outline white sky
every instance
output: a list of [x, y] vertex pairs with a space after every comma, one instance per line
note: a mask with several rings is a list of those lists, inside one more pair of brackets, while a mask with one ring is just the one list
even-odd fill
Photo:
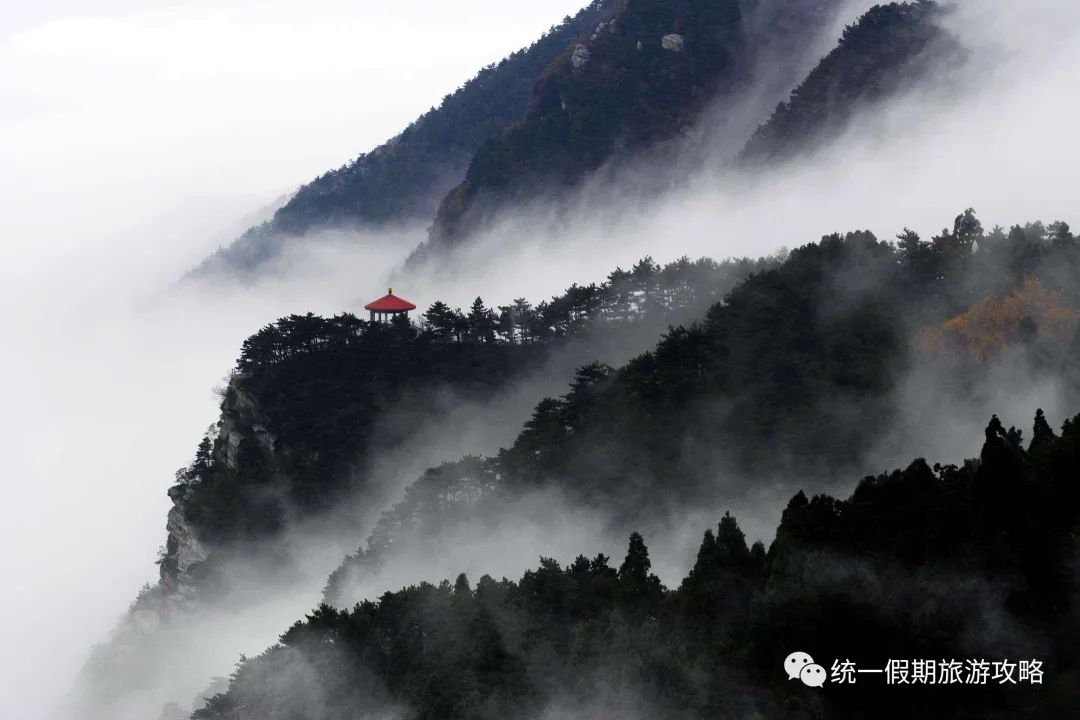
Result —
[[[100, 241], [91, 233], [70, 231], [74, 222], [99, 231], [101, 217], [118, 218], [130, 229], [209, 203], [220, 223], [240, 206], [253, 210], [327, 169], [338, 166], [389, 137], [487, 64], [526, 44], [577, 6], [580, 0], [505, 3], [477, 0], [446, 4], [407, 0], [283, 2], [194, 2], [179, 4], [121, 1], [98, 3], [95, 11], [78, 2], [9, 3], [0, 12], [0, 192], [10, 206], [1, 221], [8, 251], [14, 236], [19, 256], [48, 254]], [[204, 236], [183, 242], [185, 255], [198, 259], [210, 239]]]

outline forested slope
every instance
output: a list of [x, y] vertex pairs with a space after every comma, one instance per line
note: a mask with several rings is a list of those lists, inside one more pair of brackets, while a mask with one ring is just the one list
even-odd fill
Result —
[[[417, 718], [591, 717], [608, 715], [677, 718], [933, 717], [938, 718], [1068, 717], [1075, 706], [1076, 639], [1080, 630], [1075, 604], [1080, 462], [1080, 416], [1066, 421], [1058, 435], [1039, 411], [1027, 446], [1020, 431], [991, 419], [979, 459], [933, 469], [919, 459], [903, 470], [864, 479], [847, 500], [795, 494], [767, 551], [760, 543], [750, 547], [730, 514], [705, 533], [694, 565], [677, 589], [666, 589], [651, 572], [643, 537], [632, 534], [626, 556], [616, 567], [605, 555], [580, 556], [564, 567], [550, 558], [515, 581], [482, 576], [474, 587], [464, 575], [452, 583], [416, 585], [340, 610], [324, 605], [282, 635], [280, 644], [238, 666], [227, 693], [214, 697], [195, 718], [336, 718], [389, 710]], [[857, 675], [854, 684], [839, 683], [838, 663], [881, 670], [891, 660], [933, 660], [933, 683], [925, 674]], [[816, 690], [788, 679], [783, 659], [796, 650], [810, 653], [831, 679]], [[959, 661], [959, 681], [937, 680], [937, 666]], [[1012, 684], [1002, 674], [992, 663], [1012, 662]], [[970, 668], [981, 659], [987, 662], [985, 679]]]
[[247, 339], [222, 399], [220, 420], [205, 436], [192, 463], [179, 471], [170, 495], [175, 504], [160, 570], [164, 587], [211, 584], [214, 549], [274, 537], [298, 522], [349, 507], [350, 503], [378, 503], [385, 478], [378, 477], [379, 461], [445, 420], [455, 406], [472, 403], [480, 407], [547, 366], [586, 362], [609, 347], [647, 345], [664, 326], [696, 318], [750, 273], [775, 265], [776, 259], [715, 261], [681, 259], [662, 267], [647, 257], [629, 270], [615, 269], [603, 283], [573, 284], [564, 294], [533, 304], [523, 298], [489, 309], [479, 296], [465, 312], [437, 301], [416, 322], [371, 323], [346, 313], [328, 319], [310, 314], [284, 317]]
[[[707, 110], [723, 116], [738, 115], [757, 87], [760, 64], [769, 64], [766, 74], [796, 77], [808, 52], [832, 26], [844, 4], [839, 0], [597, 0], [528, 47], [487, 68], [389, 142], [301, 187], [270, 221], [253, 228], [199, 265], [194, 274], [255, 271], [280, 254], [282, 248], [313, 230], [432, 222], [427, 239], [412, 257], [414, 261], [448, 249], [480, 227], [498, 211], [544, 198], [559, 201], [601, 167], [616, 169], [659, 148], [669, 148], [713, 130], [698, 124]], [[935, 2], [878, 5], [845, 30], [841, 40], [758, 130], [740, 155], [744, 164], [784, 159], [833, 138], [858, 113], [930, 78], [940, 79], [962, 55], [957, 41], [938, 27], [941, 11]], [[726, 158], [705, 159], [719, 165]]]
[[[371, 325], [347, 314], [331, 318], [292, 316], [265, 328], [246, 342], [223, 404], [221, 425], [205, 439], [193, 463], [178, 474], [160, 587], [136, 602], [132, 612], [157, 611], [159, 594], [184, 599], [230, 581], [215, 575], [214, 549], [273, 537], [296, 521], [335, 511], [348, 523], [349, 499], [368, 498], [381, 479], [364, 468], [364, 458], [388, 436], [371, 432], [394, 405], [393, 418], [427, 418], [434, 389], [449, 382], [461, 392], [492, 396], [565, 342], [636, 325], [654, 328], [684, 312], [654, 348], [616, 369], [596, 362], [581, 365], [566, 394], [540, 401], [516, 440], [490, 458], [468, 457], [429, 468], [374, 525], [365, 544], [333, 573], [324, 592], [331, 604], [348, 608], [378, 574], [404, 557], [436, 557], [454, 537], [480, 536], [498, 518], [549, 520], [521, 501], [537, 494], [561, 498], [577, 522], [605, 530], [638, 527], [656, 533], [687, 512], [718, 506], [759, 484], [792, 492], [799, 486], [830, 486], [863, 473], [864, 455], [893, 427], [903, 380], [913, 364], [925, 363], [943, 383], [939, 402], [1001, 396], [1003, 377], [1020, 388], [1031, 377], [1057, 384], [1063, 397], [1080, 402], [1076, 357], [1080, 344], [1080, 244], [1064, 222], [985, 229], [969, 209], [929, 241], [905, 229], [894, 244], [864, 231], [828, 236], [778, 259], [724, 263], [683, 260], [661, 266], [648, 259], [597, 284], [572, 286], [565, 294], [534, 306], [522, 299], [491, 310], [479, 298], [466, 313], [436, 302], [417, 324]], [[449, 710], [436, 698], [463, 687], [407, 665], [386, 692], [388, 698], [418, 704], [434, 717]], [[460, 700], [468, 716], [512, 710], [515, 692]], [[512, 687], [543, 685], [516, 650], [498, 653], [516, 668]], [[125, 649], [95, 653], [97, 670], [107, 673]], [[944, 487], [979, 468], [930, 472]], [[342, 681], [377, 699], [386, 680], [367, 687], [352, 675]], [[1018, 448], [1020, 436], [993, 426], [990, 434]], [[372, 518], [356, 514], [353, 529], [359, 537]], [[495, 642], [490, 626], [478, 626], [473, 636]], [[757, 646], [751, 644], [736, 654], [742, 663]], [[693, 714], [708, 706], [684, 699]], [[271, 555], [258, 560], [261, 569], [278, 561]], [[599, 577], [619, 576], [598, 563]], [[917, 466], [903, 477], [926, 476]], [[418, 602], [436, 602], [424, 589]], [[896, 527], [896, 541], [912, 534]], [[409, 644], [407, 633], [389, 642]], [[841, 525], [837, 537], [854, 537]]]
[[[839, 3], [771, 3], [628, 0], [590, 36], [560, 57], [542, 77], [527, 115], [478, 149], [462, 182], [443, 198], [430, 233], [429, 247], [432, 251], [464, 238], [495, 211], [541, 197], [558, 196], [606, 163], [619, 163], [666, 142], [704, 131], [697, 124], [707, 107], [722, 115], [736, 113], [746, 91], [754, 87], [758, 62], [791, 63], [800, 49], [813, 43], [832, 18]], [[957, 41], [937, 25], [942, 10], [933, 2], [879, 4], [846, 29], [837, 47], [820, 62], [752, 138], [740, 157], [743, 162], [791, 156], [834, 136], [856, 113], [946, 70], [948, 62], [962, 57]], [[792, 48], [785, 55], [763, 49], [780, 41]]]
[[[988, 374], [997, 360], [1012, 368], [1014, 383], [1056, 382], [1066, 397], [1080, 401], [1080, 371], [1074, 359], [1080, 344], [1080, 245], [1064, 223], [1035, 223], [987, 233], [969, 209], [929, 242], [906, 230], [895, 243], [879, 241], [867, 231], [832, 235], [793, 251], [784, 263], [749, 277], [709, 310], [703, 321], [670, 329], [656, 347], [617, 369], [596, 363], [580, 367], [565, 396], [540, 401], [515, 441], [492, 458], [449, 463], [420, 477], [398, 506], [387, 511], [364, 546], [333, 574], [325, 596], [333, 602], [348, 595], [352, 581], [393, 560], [404, 547], [418, 554], [436, 548], [451, 528], [514, 511], [515, 498], [555, 487], [574, 507], [588, 508], [597, 524], [635, 525], [647, 518], [676, 517], [687, 509], [741, 497], [756, 486], [829, 485], [839, 476], [859, 472], [871, 451], [895, 428], [904, 405], [904, 381], [917, 367], [935, 377], [943, 397], [962, 403], [1003, 394]], [[968, 338], [992, 337], [993, 354], [973, 350]], [[977, 311], [988, 298], [1004, 298], [1021, 295]]]
[[757, 130], [740, 155], [740, 162], [747, 165], [781, 161], [816, 147], [847, 129], [857, 112], [871, 110], [903, 90], [933, 81], [944, 84], [950, 77], [950, 71], [964, 59], [964, 52], [955, 37], [941, 28], [940, 22], [946, 10], [934, 2], [892, 3], [876, 6], [845, 30], [838, 44]]

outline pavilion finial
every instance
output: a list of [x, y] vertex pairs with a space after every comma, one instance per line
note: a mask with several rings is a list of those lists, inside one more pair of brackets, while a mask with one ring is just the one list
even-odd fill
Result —
[[392, 287], [388, 287], [388, 294], [393, 294], [393, 289]]

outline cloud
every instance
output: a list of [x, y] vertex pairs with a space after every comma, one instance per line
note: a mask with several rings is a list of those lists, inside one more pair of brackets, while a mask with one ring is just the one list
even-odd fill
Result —
[[[319, 3], [299, 22], [289, 4], [192, 4], [179, 11], [123, 2], [91, 15], [63, 4], [4, 26], [0, 42], [0, 190], [6, 201], [0, 224], [0, 301], [7, 310], [0, 367], [8, 381], [0, 423], [7, 493], [0, 511], [0, 571], [6, 582], [0, 667], [8, 681], [4, 709], [17, 718], [37, 718], [146, 580], [152, 579], [155, 548], [164, 540], [165, 490], [217, 413], [211, 387], [221, 381], [245, 335], [283, 313], [354, 310], [380, 288], [423, 233], [419, 226], [345, 237], [339, 232], [283, 260], [278, 273], [244, 292], [203, 285], [169, 290], [171, 282], [212, 248], [217, 230], [253, 208], [386, 138], [486, 63], [527, 42], [564, 13], [549, 3], [527, 3], [529, 10], [486, 1], [446, 7], [409, 0], [369, 5]], [[867, 226], [886, 238], [906, 225], [932, 233], [963, 207], [975, 205], [985, 224], [1080, 218], [1075, 193], [1080, 172], [1073, 70], [1080, 65], [1078, 8], [1066, 1], [989, 2], [965, 3], [952, 21], [981, 63], [960, 89], [916, 96], [866, 120], [842, 144], [775, 175], [748, 178], [709, 170], [681, 180], [675, 189], [646, 202], [618, 185], [591, 188], [569, 214], [541, 205], [502, 217], [454, 267], [398, 272], [400, 290], [422, 306], [437, 296], [462, 306], [479, 294], [497, 304], [523, 295], [537, 300], [651, 254], [661, 262], [682, 255], [757, 255], [810, 241], [832, 230]], [[701, 537], [696, 533], [669, 552], [650, 540], [659, 557], [686, 558]], [[772, 514], [762, 508], [750, 534], [767, 540]], [[305, 596], [280, 615], [298, 617], [311, 600]]]
[[[685, 177], [681, 167], [634, 166], [611, 181], [606, 173], [589, 183], [568, 207], [543, 200], [502, 213], [462, 251], [458, 266], [487, 274], [530, 293], [548, 294], [560, 280], [557, 268], [573, 267], [592, 277], [602, 277], [615, 263], [625, 266], [648, 252], [661, 262], [683, 254], [712, 256], [755, 255], [808, 242], [833, 231], [867, 227], [886, 239], [907, 225], [929, 237], [964, 207], [975, 206], [985, 225], [1078, 217], [1080, 206], [1072, 190], [1080, 179], [1080, 140], [1070, 126], [1080, 103], [1069, 89], [1074, 68], [1080, 65], [1080, 24], [1076, 9], [1057, 0], [1041, 0], [1024, 6], [1025, 19], [1012, 22], [1018, 12], [1007, 2], [963, 3], [947, 24], [973, 52], [968, 65], [940, 83], [863, 114], [841, 140], [779, 171], [748, 173], [724, 171], [719, 160]], [[1056, 26], [1043, 42], [1031, 42], [1035, 26]], [[528, 276], [495, 268], [531, 268]], [[653, 191], [660, 190], [643, 199], [642, 188]]]
[[[155, 579], [154, 556], [164, 537], [167, 487], [217, 413], [211, 388], [228, 372], [244, 336], [280, 314], [309, 309], [336, 313], [383, 283], [379, 275], [406, 250], [381, 259], [366, 255], [330, 288], [315, 279], [250, 295], [222, 296], [205, 288], [170, 292], [173, 281], [214, 247], [221, 229], [269, 200], [386, 139], [486, 64], [530, 41], [575, 4], [529, 1], [499, 14], [495, 3], [478, 0], [435, 9], [417, 0], [372, 3], [314, 2], [299, 11], [294, 3], [187, 3], [182, 10], [119, 0], [103, 3], [45, 2], [0, 12], [0, 238], [0, 302], [9, 310], [0, 362], [6, 385], [0, 423], [0, 448], [5, 458], [5, 501], [0, 511], [0, 568], [6, 583], [0, 615], [5, 642], [0, 652], [5, 714], [22, 719], [39, 719], [72, 679], [92, 643], [103, 639], [143, 582]], [[311, 601], [298, 598], [285, 616], [297, 616]]]

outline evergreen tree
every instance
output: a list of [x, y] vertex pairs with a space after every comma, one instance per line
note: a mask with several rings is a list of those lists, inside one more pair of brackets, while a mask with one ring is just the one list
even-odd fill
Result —
[[602, 304], [602, 310], [607, 318], [618, 321], [629, 319], [631, 311], [631, 295], [632, 287], [631, 274], [618, 267], [609, 274], [604, 285], [604, 300]]
[[497, 321], [496, 329], [498, 335], [505, 341], [510, 343], [519, 342], [521, 339], [518, 333], [518, 325], [516, 317], [516, 308], [512, 305], [498, 306]]
[[984, 233], [982, 225], [975, 215], [975, 211], [970, 207], [955, 218], [952, 235], [960, 251], [964, 253], [970, 253], [976, 243], [983, 239]]
[[640, 622], [655, 616], [663, 595], [663, 589], [658, 578], [650, 573], [651, 565], [647, 548], [640, 533], [634, 532], [630, 536], [627, 554], [618, 571], [619, 595], [619, 605], [628, 618], [635, 622]]
[[644, 314], [656, 312], [660, 305], [658, 282], [660, 275], [660, 267], [653, 260], [651, 256], [646, 256], [632, 267], [630, 274], [633, 289], [639, 297], [638, 304], [638, 312]]
[[913, 265], [917, 263], [921, 250], [926, 245], [922, 242], [918, 233], [910, 229], [905, 227], [902, 232], [897, 235], [898, 247], [902, 257], [908, 263]]
[[518, 298], [513, 301], [513, 320], [517, 334], [523, 344], [533, 341], [532, 328], [535, 323], [535, 313], [531, 304], [524, 298]]
[[469, 337], [476, 341], [490, 344], [495, 342], [495, 331], [497, 323], [494, 313], [485, 306], [481, 298], [477, 297], [472, 304], [467, 319]]
[[423, 315], [425, 324], [437, 339], [444, 340], [454, 339], [455, 334], [455, 317], [453, 312], [443, 301], [435, 301]]
[[721, 566], [729, 569], [741, 571], [745, 569], [749, 560], [749, 552], [745, 540], [745, 536], [739, 527], [735, 519], [726, 511], [719, 523], [716, 539], [716, 545], [717, 557]]
[[1054, 454], [1057, 448], [1058, 438], [1051, 428], [1045, 417], [1043, 410], [1041, 408], [1037, 410], [1033, 425], [1033, 435], [1028, 451], [1034, 463], [1041, 469], [1045, 471], [1050, 469], [1043, 467]]
[[1075, 238], [1071, 231], [1069, 224], [1063, 221], [1056, 221], [1049, 226], [1048, 230], [1051, 241], [1057, 249], [1063, 249], [1072, 248]]

